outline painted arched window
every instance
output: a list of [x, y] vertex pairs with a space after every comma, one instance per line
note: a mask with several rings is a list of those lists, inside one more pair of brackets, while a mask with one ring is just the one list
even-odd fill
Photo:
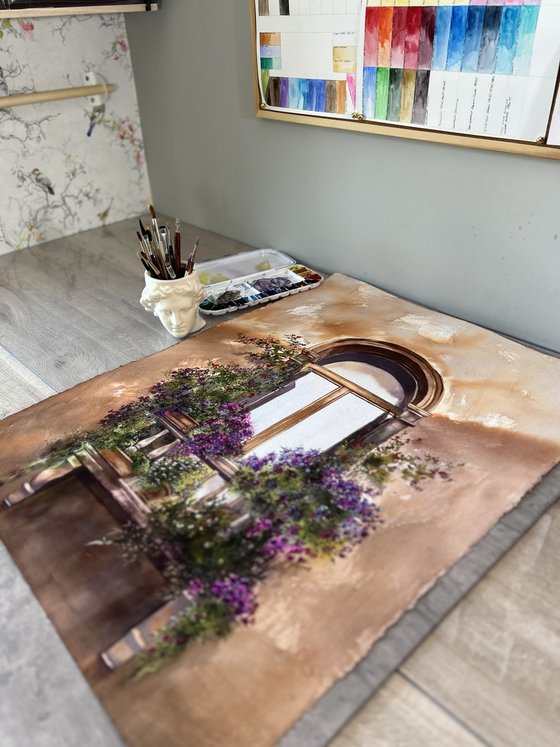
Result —
[[355, 339], [348, 339], [310, 348], [311, 360], [295, 378], [280, 390], [260, 398], [251, 405], [250, 414], [254, 435], [245, 445], [244, 453], [261, 455], [287, 448], [301, 447], [325, 451], [350, 438], [379, 443], [427, 414], [440, 399], [443, 389], [441, 377], [426, 360], [408, 350], [394, 344]]

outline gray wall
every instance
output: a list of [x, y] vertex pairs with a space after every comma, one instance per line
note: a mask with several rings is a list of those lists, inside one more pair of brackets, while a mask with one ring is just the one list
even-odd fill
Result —
[[560, 350], [560, 162], [312, 127], [258, 120], [254, 116], [249, 0], [166, 0], [160, 14], [129, 14], [127, 21], [151, 181], [157, 209], [252, 245], [277, 248], [316, 267], [352, 275], [407, 298], [551, 349]]

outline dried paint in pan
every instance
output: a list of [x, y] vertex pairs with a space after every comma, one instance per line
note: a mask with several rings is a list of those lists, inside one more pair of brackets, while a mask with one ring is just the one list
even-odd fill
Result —
[[276, 269], [256, 274], [252, 278], [215, 284], [206, 290], [206, 297], [199, 307], [201, 311], [206, 314], [219, 315], [265, 303], [315, 287], [322, 282], [323, 276], [315, 271], [303, 265], [293, 265], [292, 267]]

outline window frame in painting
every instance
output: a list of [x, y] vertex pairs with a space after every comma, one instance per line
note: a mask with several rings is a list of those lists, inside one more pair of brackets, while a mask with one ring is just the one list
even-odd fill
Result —
[[[311, 360], [289, 383], [274, 392], [263, 395], [252, 403], [249, 408], [250, 412], [288, 392], [294, 381], [312, 372], [333, 383], [337, 388], [315, 400], [304, 408], [291, 413], [250, 439], [244, 444], [243, 453], [248, 453], [271, 438], [299, 423], [346, 394], [352, 394], [383, 410], [386, 415], [377, 417], [363, 427], [331, 445], [327, 451], [348, 440], [359, 440], [371, 443], [380, 443], [407, 426], [413, 426], [418, 419], [427, 415], [440, 399], [443, 393], [443, 381], [435, 369], [422, 357], [403, 347], [390, 343], [351, 338], [347, 339], [308, 349]], [[404, 394], [397, 406], [372, 391], [326, 368], [329, 363], [344, 361], [364, 362], [393, 376], [402, 385]]]

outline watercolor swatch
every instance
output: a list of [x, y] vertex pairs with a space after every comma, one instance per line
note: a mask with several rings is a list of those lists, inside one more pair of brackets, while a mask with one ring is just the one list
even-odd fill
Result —
[[347, 82], [342, 80], [326, 80], [302, 78], [290, 78], [275, 76], [268, 76], [265, 92], [265, 100], [268, 105], [276, 107], [295, 109], [306, 111], [340, 114], [344, 114], [346, 110]]
[[529, 73], [540, 4], [522, 4], [524, 0], [506, 0], [506, 4], [494, 2], [491, 6], [477, 0], [458, 5], [411, 5], [404, 8], [399, 0], [393, 0], [394, 8], [384, 0], [369, 1], [365, 12], [363, 86], [363, 113], [366, 118], [410, 124], [426, 124], [428, 95], [431, 71], [525, 76]]
[[257, 11], [259, 17], [278, 16], [339, 15], [359, 12], [360, 0], [257, 0]]
[[281, 76], [279, 72], [282, 68], [282, 35], [278, 32], [261, 32], [259, 36], [259, 51], [261, 82], [265, 102], [270, 106], [333, 114], [346, 114], [349, 102], [355, 108], [356, 94], [356, 82], [355, 77], [357, 49], [356, 45], [332, 46], [332, 73], [345, 74], [345, 79], [337, 79]]

